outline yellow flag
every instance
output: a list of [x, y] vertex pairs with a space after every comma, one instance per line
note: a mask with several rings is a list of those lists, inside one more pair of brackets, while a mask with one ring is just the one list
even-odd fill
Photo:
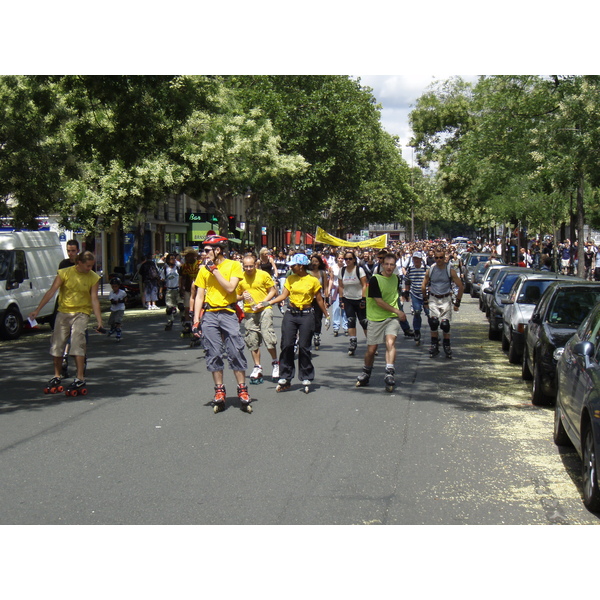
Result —
[[338, 238], [327, 233], [321, 228], [317, 226], [315, 240], [318, 243], [322, 243], [337, 247], [351, 247], [374, 248], [383, 248], [387, 246], [387, 234], [384, 234], [375, 238], [370, 239], [358, 242], [353, 242], [339, 238]]

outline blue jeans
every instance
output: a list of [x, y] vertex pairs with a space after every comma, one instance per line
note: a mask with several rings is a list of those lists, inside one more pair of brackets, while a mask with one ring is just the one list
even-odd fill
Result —
[[424, 302], [422, 298], [419, 298], [411, 294], [410, 297], [412, 306], [413, 314], [413, 330], [418, 332], [421, 328], [422, 322], [421, 312], [424, 310], [426, 316], [429, 317], [429, 308], [424, 306]]
[[344, 330], [348, 330], [348, 322], [345, 311], [340, 308], [339, 295], [334, 302], [330, 306], [330, 313], [332, 316], [332, 325], [334, 331], [338, 331], [341, 325]]

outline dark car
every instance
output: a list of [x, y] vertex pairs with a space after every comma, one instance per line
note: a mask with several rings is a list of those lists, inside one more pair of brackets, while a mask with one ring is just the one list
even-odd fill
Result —
[[[537, 272], [530, 269], [528, 273], [521, 273], [515, 281], [507, 299], [501, 300], [505, 307], [503, 315], [502, 349], [508, 351], [509, 362], [516, 364], [522, 364], [523, 352], [527, 327], [531, 317], [534, 312], [541, 297], [552, 282], [558, 280], [573, 281], [574, 277], [547, 272]], [[580, 283], [586, 281], [579, 278]]]
[[591, 511], [600, 511], [600, 490], [599, 485], [600, 453], [600, 305], [596, 305], [564, 347], [564, 351], [558, 360], [556, 376], [556, 385], [557, 391], [554, 422], [554, 440], [557, 445], [562, 446], [572, 444], [582, 459], [583, 499], [584, 505]]
[[[507, 299], [513, 285], [520, 273], [527, 272], [531, 272], [531, 270], [523, 267], [511, 267], [499, 272], [494, 284], [484, 289], [484, 293], [490, 294], [489, 305], [487, 315], [489, 322], [489, 329], [488, 336], [490, 340], [500, 339], [503, 328], [503, 319], [504, 305], [501, 301]], [[508, 346], [502, 350], [508, 350]]]
[[477, 253], [473, 252], [464, 257], [464, 262], [461, 256], [461, 274], [464, 284], [464, 293], [469, 293], [471, 288], [471, 274], [480, 262], [486, 262], [490, 260], [491, 254], [489, 253]]
[[536, 405], [552, 404], [556, 396], [556, 360], [553, 355], [557, 348], [562, 348], [577, 329], [593, 307], [600, 301], [600, 282], [562, 281], [552, 282], [543, 294], [532, 315], [526, 330], [522, 364], [522, 378], [528, 380], [533, 380], [532, 391], [532, 403]]

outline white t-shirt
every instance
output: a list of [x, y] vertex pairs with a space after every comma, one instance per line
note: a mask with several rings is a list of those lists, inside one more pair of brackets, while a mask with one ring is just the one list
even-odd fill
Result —
[[[357, 265], [351, 273], [346, 266], [343, 276], [344, 298], [354, 300], [360, 300], [362, 297], [362, 284], [359, 277], [366, 277], [366, 271], [361, 267]], [[358, 269], [358, 275], [356, 274]]]

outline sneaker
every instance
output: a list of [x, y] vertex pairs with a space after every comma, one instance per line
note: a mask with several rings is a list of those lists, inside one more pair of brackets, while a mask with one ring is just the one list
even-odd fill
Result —
[[260, 365], [255, 365], [252, 372], [250, 376], [251, 379], [255, 379], [259, 377], [262, 373], [262, 369]]
[[279, 377], [279, 362], [277, 361], [273, 361], [272, 364], [272, 378], [274, 379], [278, 379]]

